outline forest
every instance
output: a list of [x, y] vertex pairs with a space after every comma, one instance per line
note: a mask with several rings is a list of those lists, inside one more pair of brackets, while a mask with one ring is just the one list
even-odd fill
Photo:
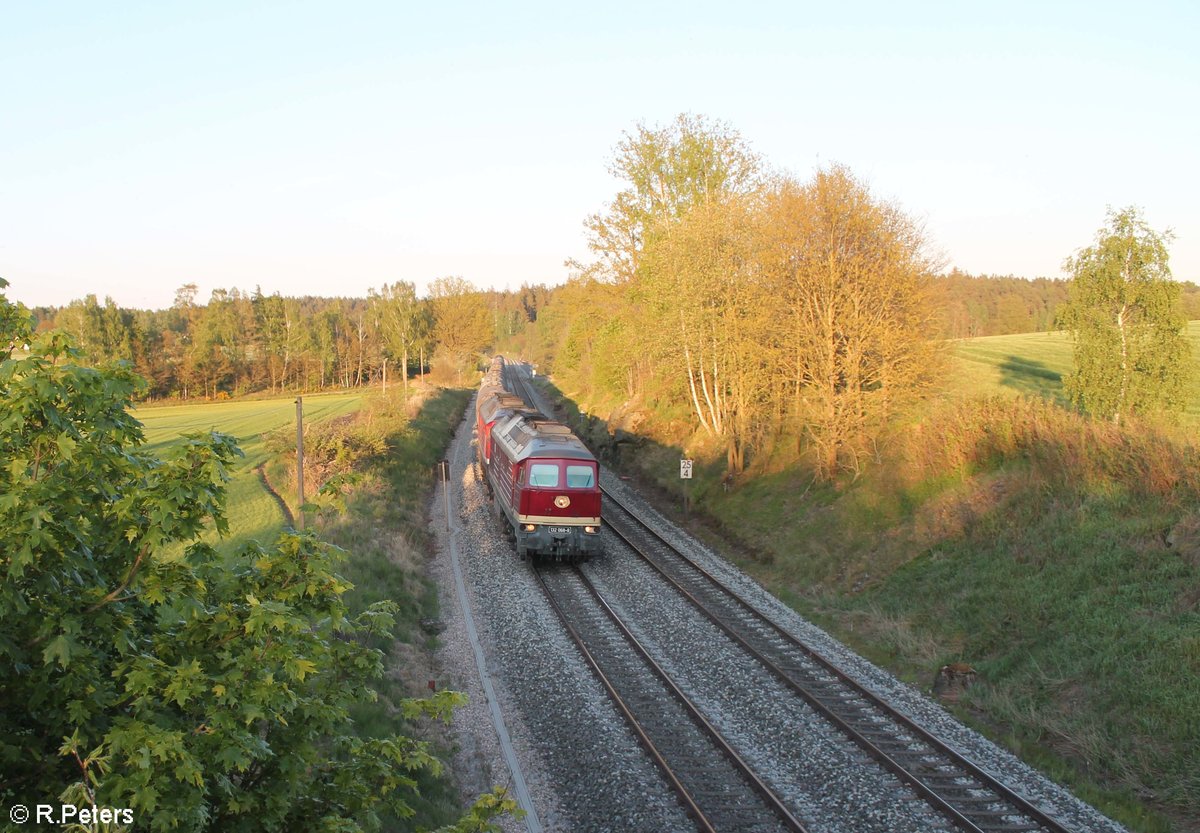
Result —
[[[174, 304], [166, 310], [128, 309], [90, 295], [62, 307], [32, 308], [39, 332], [59, 328], [69, 333], [89, 364], [124, 359], [149, 382], [146, 398], [222, 398], [263, 391], [303, 391], [360, 386], [380, 381], [385, 358], [398, 379], [404, 351], [389, 346], [383, 316], [386, 289], [363, 298], [264, 295], [260, 290], [216, 289], [205, 303], [198, 302], [195, 283], [179, 288]], [[1068, 297], [1066, 280], [969, 274], [956, 268], [932, 277], [933, 299], [939, 309], [942, 337], [952, 339], [1055, 330], [1056, 312]], [[461, 329], [484, 350], [510, 343], [538, 320], [538, 313], [554, 302], [560, 317], [567, 314], [573, 292], [563, 286], [527, 284], [516, 290], [478, 290], [468, 285], [459, 301], [466, 312]], [[408, 368], [411, 376], [428, 371], [451, 322], [436, 328], [431, 298], [414, 299]], [[1182, 302], [1187, 319], [1200, 319], [1200, 285], [1181, 281]]]
[[[26, 338], [24, 311], [0, 305], [0, 322], [17, 334], [6, 338], [13, 413], [38, 414], [47, 378], [70, 413], [103, 416], [115, 437], [68, 423], [8, 420], [10, 499], [6, 538], [28, 554], [43, 543], [41, 506], [68, 506], [63, 536], [88, 543], [97, 530], [124, 555], [108, 559], [83, 595], [55, 603], [100, 618], [12, 617], [22, 655], [40, 653], [46, 681], [30, 689], [54, 694], [58, 720], [92, 682], [77, 641], [104, 637], [124, 621], [154, 625], [135, 642], [96, 646], [97, 653], [145, 657], [176, 648], [144, 610], [121, 620], [130, 582], [219, 611], [258, 616], [259, 601], [293, 586], [295, 562], [314, 572], [302, 580], [333, 588], [322, 604], [294, 619], [291, 647], [247, 630], [196, 631], [194, 645], [234, 638], [246, 645], [233, 659], [253, 670], [269, 645], [295, 683], [334, 680], [358, 626], [320, 631], [312, 623], [343, 619], [330, 555], [315, 539], [283, 537], [278, 558], [248, 550], [242, 569], [262, 585], [250, 602], [213, 552], [174, 573], [137, 575], [145, 553], [223, 517], [223, 478], [235, 449], [194, 443], [164, 468], [147, 454], [122, 452], [141, 440], [128, 406], [136, 399], [194, 400], [392, 384], [428, 374], [435, 382], [473, 387], [480, 358], [496, 350], [532, 361], [564, 395], [559, 405], [583, 434], [596, 427], [616, 464], [622, 432], [638, 452], [632, 464], [671, 472], [678, 457], [696, 457], [695, 504], [742, 547], [768, 584], [857, 635], [921, 632], [931, 647], [925, 656], [895, 651], [918, 677], [945, 661], [969, 659], [982, 671], [974, 701], [1023, 736], [1043, 741], [1042, 716], [1068, 715], [1056, 754], [1072, 759], [1074, 738], [1097, 737], [1120, 758], [1099, 780], [1149, 796], [1148, 785], [1165, 782], [1160, 805], [1194, 814], [1194, 732], [1178, 715], [1188, 707], [1174, 674], [1138, 672], [1138, 686], [1110, 674], [1116, 658], [1153, 657], [1170, 669], [1187, 665], [1195, 603], [1195, 551], [1197, 468], [1194, 447], [1140, 419], [1161, 406], [1179, 409], [1189, 370], [1183, 320], [1200, 318], [1200, 286], [1170, 279], [1165, 241], [1131, 209], [1112, 214], [1093, 247], [1062, 252], [1075, 281], [973, 274], [943, 267], [920, 224], [843, 166], [831, 165], [803, 178], [770, 170], [729, 126], [686, 114], [664, 127], [636, 126], [616, 146], [611, 169], [624, 188], [584, 222], [593, 261], [575, 264], [566, 284], [488, 291], [457, 277], [438, 277], [420, 297], [414, 281], [386, 282], [362, 298], [295, 297], [217, 288], [206, 301], [193, 282], [180, 287], [168, 310], [130, 310], [94, 296], [31, 312], [44, 339]], [[1061, 379], [1073, 410], [1037, 398], [937, 401], [936, 391], [956, 339], [1054, 330], [1069, 331], [1077, 370]], [[397, 750], [356, 747], [341, 713], [322, 726], [359, 770], [354, 812], [375, 812], [369, 769]], [[1070, 693], [1028, 707], [1010, 694], [1045, 691], [1040, 668], [1068, 668], [1084, 689], [1124, 700], [1081, 703]], [[194, 688], [226, 737], [243, 744], [258, 738], [227, 705], [222, 684]], [[1123, 598], [1110, 588], [1140, 588], [1167, 624], [1129, 634]], [[173, 686], [163, 669], [134, 665], [141, 696]], [[85, 701], [98, 716], [123, 706], [115, 687]], [[1072, 603], [1094, 581], [1088, 607], [1108, 618], [1081, 624]], [[47, 599], [76, 584], [50, 571], [37, 575]], [[315, 797], [340, 813], [345, 796], [331, 780]], [[1118, 274], [1133, 252], [1150, 252], [1140, 276]], [[1099, 633], [1104, 650], [1079, 650], [1074, 634]], [[195, 797], [181, 788], [160, 810], [164, 817]], [[1143, 715], [1173, 736], [1121, 721]], [[300, 778], [283, 778], [275, 792], [307, 790]], [[120, 728], [117, 753], [143, 741]], [[156, 802], [149, 780], [125, 791]], [[947, 588], [934, 601], [906, 584]], [[317, 657], [313, 669], [287, 662], [305, 651]], [[53, 664], [73, 675], [64, 687]]]
[[350, 388], [380, 382], [386, 369], [399, 382], [403, 365], [411, 376], [432, 371], [441, 381], [454, 381], [464, 368], [474, 363], [475, 355], [537, 318], [537, 309], [548, 301], [551, 290], [539, 285], [506, 292], [479, 290], [460, 278], [447, 277], [432, 281], [428, 297], [418, 298], [413, 284], [401, 281], [370, 291], [367, 298], [286, 297], [231, 289], [215, 289], [205, 304], [198, 301], [196, 284], [180, 286], [169, 310], [143, 310], [118, 307], [110, 297], [101, 304], [93, 294], [64, 306], [33, 308], [39, 332], [57, 328], [69, 334], [87, 364], [126, 361], [148, 382], [145, 398], [225, 398], [263, 391], [309, 391], [333, 388]]
[[[923, 226], [843, 166], [829, 165], [806, 179], [772, 170], [731, 127], [699, 116], [683, 115], [664, 127], [638, 126], [619, 142], [609, 171], [626, 186], [584, 223], [592, 262], [571, 262], [573, 277], [563, 286], [526, 285], [515, 291], [481, 290], [460, 277], [440, 277], [419, 298], [413, 281], [384, 284], [365, 298], [286, 297], [219, 288], [201, 305], [195, 283], [180, 287], [170, 310], [128, 310], [90, 296], [59, 309], [37, 309], [38, 327], [65, 330], [90, 363], [124, 360], [148, 382], [146, 397], [223, 398], [257, 392], [355, 387], [430, 372], [437, 381], [467, 384], [486, 350], [511, 350], [553, 371], [586, 395], [639, 401], [662, 414], [676, 412], [698, 430], [704, 444], [725, 450], [728, 477], [739, 476], [752, 456], [764, 460], [791, 443], [825, 479], [840, 471], [858, 472], [882, 429], [937, 382], [950, 340], [1065, 328], [1071, 289], [1068, 280], [974, 275], [943, 269]], [[1183, 319], [1200, 316], [1200, 286], [1171, 281], [1170, 300]]]

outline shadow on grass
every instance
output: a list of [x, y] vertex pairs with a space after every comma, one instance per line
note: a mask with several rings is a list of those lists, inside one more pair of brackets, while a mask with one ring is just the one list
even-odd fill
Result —
[[[439, 620], [437, 590], [424, 565], [433, 543], [424, 518], [427, 498], [434, 486], [435, 464], [444, 456], [472, 393], [467, 389], [440, 389], [430, 395], [413, 418], [406, 419], [401, 412], [378, 411], [362, 421], [346, 423], [340, 431], [383, 431], [386, 450], [360, 459], [354, 470], [364, 476], [364, 486], [349, 493], [344, 510], [320, 519], [319, 534], [349, 553], [338, 572], [354, 586], [345, 597], [353, 615], [380, 601], [394, 601], [398, 607], [391, 635], [371, 640], [371, 644], [385, 653], [386, 676], [374, 686], [379, 699], [353, 707], [354, 730], [362, 738], [384, 738], [399, 733], [430, 741], [435, 756], [449, 761], [451, 752], [441, 731], [421, 722], [408, 722], [401, 713], [403, 699], [424, 695], [422, 681], [434, 678], [435, 667], [416, 657], [434, 646], [436, 632], [425, 625]], [[416, 781], [416, 791], [409, 801], [416, 814], [410, 819], [385, 818], [384, 830], [430, 829], [455, 822], [461, 814], [457, 791], [450, 777], [421, 770], [404, 775]]]
[[1002, 385], [1015, 390], [1024, 395], [1036, 396], [1050, 400], [1064, 407], [1070, 406], [1063, 389], [1061, 374], [1045, 365], [1043, 362], [1015, 355], [1008, 355], [999, 366]]
[[[1197, 761], [1196, 687], [1178, 673], [1195, 653], [1196, 567], [1161, 537], [1195, 501], [1196, 489], [1166, 475], [1196, 469], [1194, 458], [1176, 455], [1150, 439], [1129, 440], [1056, 407], [1064, 402], [1061, 374], [1037, 361], [1009, 355], [1001, 366], [1003, 384], [1028, 398], [989, 406], [965, 405], [944, 415], [922, 441], [935, 450], [960, 431], [951, 454], [928, 453], [929, 468], [918, 480], [901, 470], [894, 480], [875, 470], [851, 489], [802, 488], [788, 471], [747, 479], [728, 494], [720, 493], [720, 467], [697, 471], [691, 487], [703, 508], [726, 521], [721, 533], [762, 545], [755, 576], [795, 606], [910, 680], [926, 685], [941, 663], [966, 659], [979, 667], [981, 683], [968, 702], [975, 724], [1051, 773], [1109, 814], [1141, 833], [1167, 833], [1170, 814], [1194, 828]], [[556, 403], [550, 415], [569, 424], [611, 468], [633, 467], [678, 506], [678, 448], [627, 433], [581, 411], [547, 380], [537, 379], [542, 391]]]

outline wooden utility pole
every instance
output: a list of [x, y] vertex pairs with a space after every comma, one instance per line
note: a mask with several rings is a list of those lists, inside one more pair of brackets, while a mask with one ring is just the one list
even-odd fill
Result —
[[305, 519], [303, 507], [305, 503], [304, 474], [303, 429], [303, 412], [302, 397], [297, 397], [295, 401], [296, 407], [296, 422], [297, 430], [296, 449], [297, 473], [298, 527], [301, 532], [305, 529]]

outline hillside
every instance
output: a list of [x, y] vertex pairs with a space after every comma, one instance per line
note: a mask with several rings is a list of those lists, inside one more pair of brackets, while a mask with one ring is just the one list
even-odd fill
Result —
[[[723, 458], [697, 459], [692, 529], [722, 540], [744, 566], [782, 599], [927, 692], [942, 665], [961, 661], [977, 669], [977, 682], [952, 707], [966, 720], [1010, 747], [1131, 828], [1145, 831], [1200, 830], [1200, 693], [1191, 681], [1200, 669], [1200, 491], [1200, 451], [1177, 430], [1133, 423], [1122, 429], [1092, 422], [1061, 408], [1061, 374], [1070, 369], [1070, 342], [1055, 333], [973, 339], [956, 343], [948, 391], [880, 443], [877, 460], [858, 479], [821, 487], [804, 467], [781, 452], [727, 490], [722, 482]], [[563, 413], [618, 466], [659, 496], [663, 508], [679, 517], [682, 501], [677, 473], [687, 427], [620, 403], [579, 402], [566, 390]], [[635, 424], [640, 439], [613, 444], [611, 431]], [[1200, 418], [1200, 398], [1193, 394], [1185, 421]], [[1188, 335], [1200, 349], [1200, 322], [1191, 322]]]

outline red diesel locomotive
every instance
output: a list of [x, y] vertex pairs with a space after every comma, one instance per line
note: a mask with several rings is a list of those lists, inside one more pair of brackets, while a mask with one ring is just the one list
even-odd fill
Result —
[[509, 372], [502, 357], [495, 357], [484, 379], [476, 401], [477, 454], [498, 513], [514, 534], [517, 552], [522, 558], [533, 555], [564, 559], [586, 559], [600, 552], [601, 499], [597, 460], [567, 426], [549, 419], [528, 405], [505, 386], [505, 373]]

